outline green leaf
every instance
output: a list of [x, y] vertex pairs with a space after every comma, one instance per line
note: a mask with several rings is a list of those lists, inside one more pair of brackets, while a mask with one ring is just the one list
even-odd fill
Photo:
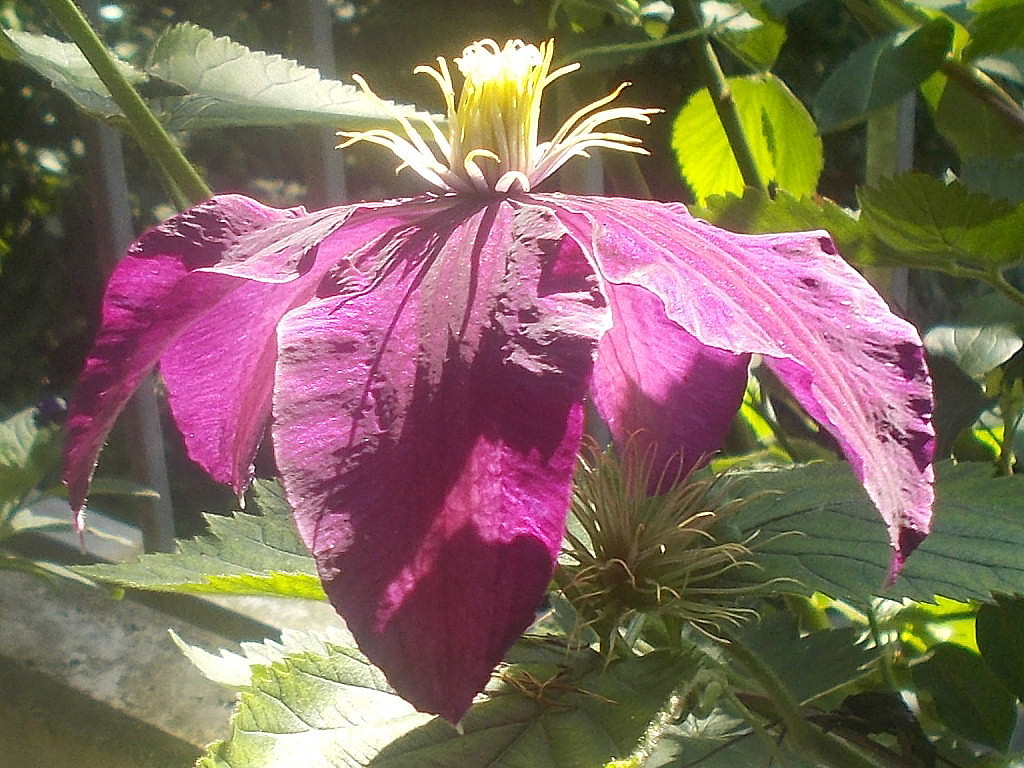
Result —
[[254, 483], [254, 498], [261, 515], [237, 514], [233, 516], [205, 515], [210, 534], [193, 540], [179, 542], [176, 554], [146, 554], [133, 563], [80, 566], [75, 571], [86, 577], [139, 589], [192, 593], [283, 596], [319, 600], [325, 598], [313, 561], [295, 532], [291, 517], [279, 485], [265, 481]]
[[747, 623], [740, 632], [740, 639], [747, 645], [774, 671], [797, 702], [806, 702], [822, 695], [863, 675], [863, 668], [874, 658], [874, 654], [857, 645], [862, 630], [854, 627], [814, 632], [801, 637], [796, 618], [789, 611], [772, 611], [762, 616], [760, 621]]
[[873, 264], [883, 259], [876, 244], [856, 218], [827, 198], [797, 198], [783, 190], [778, 190], [773, 200], [765, 190], [746, 188], [740, 197], [733, 194], [712, 196], [706, 200], [703, 206], [691, 206], [692, 213], [730, 231], [751, 234], [764, 234], [785, 231], [802, 231], [823, 229], [829, 232], [845, 259], [854, 263]]
[[979, 156], [991, 157], [1016, 155], [1024, 151], [1024, 142], [1019, 133], [1010, 128], [998, 114], [958, 83], [939, 73], [935, 73], [922, 84], [921, 91], [932, 112], [933, 118], [939, 131], [955, 148], [962, 159]]
[[[781, 743], [769, 746], [753, 731], [745, 720], [716, 711], [711, 717], [699, 720], [690, 718], [682, 723], [668, 725], [655, 744], [649, 759], [642, 764], [643, 768], [764, 768], [777, 765], [787, 768], [819, 768], [820, 764], [797, 753], [790, 748], [790, 740], [782, 739]], [[780, 753], [783, 759], [776, 759]]]
[[972, 38], [964, 53], [965, 58], [974, 59], [1016, 48], [1024, 48], [1024, 0], [981, 0], [971, 6], [975, 16], [970, 26]]
[[909, 33], [899, 32], [876, 38], [857, 49], [832, 72], [822, 85], [814, 101], [813, 111], [821, 132], [825, 133], [847, 127], [862, 120], [872, 111], [893, 103], [916, 88], [941, 65], [953, 42], [953, 27], [946, 19], [936, 18]]
[[1024, 480], [1020, 476], [992, 478], [989, 464], [940, 464], [937, 468], [937, 493], [933, 531], [910, 557], [896, 585], [885, 588], [890, 553], [884, 526], [870, 500], [845, 464], [821, 463], [780, 470], [738, 473], [729, 486], [730, 494], [749, 500], [735, 516], [742, 535], [759, 534], [754, 542], [755, 560], [764, 570], [760, 578], [788, 578], [797, 582], [780, 582], [776, 588], [807, 593], [816, 591], [861, 605], [872, 595], [928, 601], [938, 594], [956, 600], [989, 599], [994, 592], [1024, 592], [1024, 525]]
[[[782, 81], [770, 74], [729, 78], [728, 83], [761, 177], [799, 197], [813, 195], [823, 166], [822, 144], [810, 115]], [[673, 121], [672, 142], [682, 174], [693, 190], [698, 202], [703, 202], [713, 195], [740, 194], [744, 188], [742, 177], [708, 91], [704, 88], [692, 96]]]
[[977, 643], [982, 657], [993, 673], [1007, 689], [1019, 698], [1024, 699], [1024, 647], [1021, 642], [1024, 632], [1024, 598], [998, 595], [994, 603], [985, 603], [979, 609], [975, 625]]
[[350, 633], [340, 626], [330, 626], [322, 631], [304, 631], [286, 628], [282, 630], [280, 642], [269, 639], [259, 642], [241, 642], [241, 654], [222, 649], [216, 654], [185, 642], [171, 629], [170, 633], [173, 641], [184, 654], [208, 679], [225, 686], [236, 688], [248, 687], [251, 681], [254, 667], [258, 665], [266, 666], [287, 660], [289, 656], [304, 654], [327, 656], [332, 652], [332, 647], [353, 647], [355, 643]]
[[486, 699], [474, 705], [460, 724], [461, 733], [443, 720], [418, 713], [389, 689], [382, 675], [354, 649], [330, 646], [328, 654], [294, 654], [267, 667], [254, 667], [250, 688], [242, 694], [229, 739], [211, 746], [209, 754], [199, 761], [199, 768], [235, 768], [276, 765], [294, 768], [349, 768], [371, 765], [375, 768], [424, 768], [524, 766], [535, 768], [591, 768], [630, 754], [677, 684], [696, 669], [697, 660], [658, 652], [605, 666], [604, 659], [591, 651], [568, 652], [564, 647], [527, 639], [515, 649], [520, 661], [503, 666], [489, 688]]
[[322, 79], [318, 72], [285, 58], [251, 50], [225, 37], [217, 37], [210, 31], [192, 24], [181, 24], [168, 29], [156, 43], [148, 70], [163, 80], [179, 85], [189, 92], [185, 97], [157, 100], [156, 104], [166, 125], [172, 130], [245, 125], [292, 126], [299, 124], [317, 124], [349, 130], [398, 125], [394, 115], [430, 117], [424, 113], [417, 113], [413, 107], [376, 100], [354, 86], [339, 81]]
[[934, 647], [930, 659], [911, 668], [915, 685], [929, 693], [937, 714], [945, 725], [962, 736], [1000, 750], [1005, 750], [1012, 734], [1016, 717], [1016, 708], [1014, 696], [1005, 689], [980, 656], [956, 644], [944, 643]]
[[[122, 113], [107, 89], [77, 46], [72, 43], [65, 43], [48, 36], [2, 28], [0, 35], [7, 43], [8, 52], [13, 51], [19, 61], [47, 79], [79, 107], [88, 113], [104, 119], [120, 117]], [[115, 57], [122, 74], [131, 82], [136, 83], [144, 79], [145, 75]]]
[[36, 421], [38, 410], [32, 406], [16, 412], [0, 422], [0, 522], [4, 521], [9, 514], [27, 495], [41, 484], [48, 473], [57, 467], [61, 442], [59, 429], [55, 426], [40, 426]]
[[1024, 344], [1020, 330], [1024, 315], [1019, 307], [1011, 305], [1018, 316], [1015, 320], [1004, 315], [1008, 301], [999, 302], [992, 297], [987, 297], [990, 309], [986, 316], [979, 317], [973, 322], [969, 317], [959, 318], [955, 324], [945, 324], [932, 327], [924, 336], [924, 342], [930, 357], [942, 356], [957, 363], [962, 370], [975, 379], [981, 379], [993, 369], [1013, 356]]
[[1003, 267], [1024, 260], [1024, 246], [1019, 235], [1024, 228], [1024, 205], [1015, 206], [982, 194], [972, 194], [959, 182], [944, 184], [941, 180], [919, 173], [910, 173], [891, 179], [883, 179], [876, 188], [863, 188], [859, 194], [863, 222], [872, 233], [896, 251], [904, 263], [954, 272], [960, 269], [980, 269], [987, 272], [996, 267]]
[[700, 6], [705, 26], [715, 29], [714, 36], [739, 58], [756, 71], [765, 71], [771, 68], [776, 60], [786, 37], [785, 25], [771, 18], [758, 3], [747, 0], [743, 2], [730, 2], [726, 0], [704, 0]]
[[961, 166], [960, 180], [971, 192], [980, 192], [995, 198], [1002, 199], [1014, 204], [1024, 203], [1024, 152], [1010, 157], [1000, 157], [976, 156], [965, 159]]

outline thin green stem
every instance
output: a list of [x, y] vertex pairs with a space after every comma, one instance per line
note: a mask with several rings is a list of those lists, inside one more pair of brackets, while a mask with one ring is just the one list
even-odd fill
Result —
[[109, 91], [114, 100], [122, 110], [132, 133], [149, 159], [161, 173], [173, 181], [171, 192], [176, 207], [183, 208], [211, 196], [211, 192], [195, 169], [184, 156], [173, 140], [120, 70], [113, 56], [97, 35], [73, 0], [44, 0], [45, 4], [65, 32], [78, 47]]
[[726, 78], [706, 31], [702, 27], [699, 12], [692, 0], [686, 0], [677, 6], [694, 30], [699, 30], [703, 33], [690, 41], [691, 50], [720, 120], [745, 185], [764, 190], [768, 187], [759, 172], [750, 143], [742, 124], [736, 104]]
[[984, 279], [1010, 300], [1024, 308], [1024, 294], [1009, 282], [1006, 278], [1002, 270], [998, 268], [994, 268]]

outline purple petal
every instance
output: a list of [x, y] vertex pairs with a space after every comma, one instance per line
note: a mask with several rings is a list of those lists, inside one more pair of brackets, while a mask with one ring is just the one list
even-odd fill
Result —
[[682, 205], [617, 199], [571, 198], [551, 194], [542, 198], [561, 209], [559, 217], [590, 252], [606, 282], [645, 289], [662, 300], [668, 317], [705, 345], [730, 352], [761, 354], [812, 416], [834, 435], [886, 523], [894, 550], [893, 573], [929, 530], [933, 498], [931, 461], [933, 456], [932, 393], [919, 335], [912, 325], [894, 315], [870, 285], [838, 255], [826, 232], [755, 236], [732, 234], [691, 217]]
[[242, 236], [295, 213], [268, 208], [241, 196], [222, 196], [205, 202], [147, 232], [129, 248], [127, 255], [114, 270], [105, 292], [100, 329], [70, 402], [63, 478], [69, 490], [69, 500], [77, 514], [84, 505], [88, 485], [100, 449], [116, 418], [143, 377], [175, 338], [242, 282], [229, 276], [194, 271], [211, 265]]
[[[251, 479], [252, 461], [270, 415], [277, 350], [276, 327], [286, 312], [311, 298], [328, 272], [361, 247], [405, 221], [382, 212], [371, 217], [357, 208], [334, 208], [297, 219], [284, 219], [240, 239], [223, 260], [203, 271], [250, 277], [194, 321], [161, 356], [159, 366], [166, 385], [170, 406], [190, 456], [216, 480], [229, 485], [240, 495]], [[268, 231], [282, 238], [276, 245], [267, 246]]]
[[[583, 258], [548, 212], [502, 202], [452, 210], [440, 201], [419, 226], [395, 233], [373, 291], [313, 301], [282, 320], [274, 432], [276, 455], [300, 531], [315, 556], [327, 592], [369, 658], [380, 666], [398, 692], [419, 708], [458, 721], [509, 646], [532, 621], [560, 549], [574, 460], [582, 431], [581, 402], [604, 309], [585, 276], [573, 271]], [[556, 311], [580, 318], [585, 331], [564, 327]]]
[[606, 421], [617, 444], [633, 440], [643, 452], [648, 445], [653, 446], [653, 472], [650, 491], [656, 493], [662, 472], [667, 479], [684, 474], [718, 449], [741, 403], [746, 386], [749, 355], [735, 354], [703, 345], [666, 316], [664, 304], [651, 292], [630, 284], [606, 283], [605, 292], [612, 310], [613, 326], [600, 340], [591, 389], [596, 408]]

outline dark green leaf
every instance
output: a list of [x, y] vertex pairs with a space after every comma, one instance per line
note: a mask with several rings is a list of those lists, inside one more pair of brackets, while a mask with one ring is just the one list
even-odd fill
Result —
[[166, 123], [171, 129], [189, 129], [230, 125], [273, 125], [320, 124], [347, 130], [396, 125], [395, 111], [407, 117], [417, 114], [412, 107], [375, 100], [353, 85], [322, 79], [317, 71], [276, 55], [251, 50], [227, 38], [214, 36], [210, 31], [191, 24], [182, 24], [171, 28], [156, 42], [149, 69], [162, 80], [183, 87], [189, 94], [179, 99], [170, 98], [157, 102]]
[[975, 626], [977, 643], [982, 657], [1002, 684], [1018, 698], [1024, 699], [1024, 618], [1024, 598], [999, 595], [994, 603], [985, 603], [979, 609]]
[[981, 156], [969, 157], [962, 163], [960, 179], [970, 191], [983, 193], [998, 199], [1003, 199], [1014, 204], [1024, 202], [1024, 153], [1009, 157], [995, 157]]
[[659, 653], [606, 665], [601, 657], [589, 651], [568, 652], [563, 648], [530, 648], [547, 644], [527, 639], [515, 650], [521, 661], [505, 666], [489, 688], [486, 700], [475, 705], [461, 722], [462, 734], [445, 721], [420, 714], [389, 690], [383, 676], [354, 649], [332, 647], [327, 655], [307, 654], [291, 656], [268, 667], [255, 667], [250, 691], [243, 692], [229, 740], [214, 745], [199, 768], [239, 768], [257, 765], [286, 765], [292, 768], [353, 768], [370, 765], [376, 768], [471, 768], [525, 766], [533, 768], [591, 768], [630, 754], [677, 684], [695, 671], [697, 660]]
[[1024, 138], [1018, 130], [1014, 130], [993, 110], [989, 108], [977, 97], [957, 82], [940, 73], [934, 73], [922, 86], [921, 91], [931, 109], [936, 126], [940, 132], [955, 148], [962, 159], [979, 156], [990, 157], [1014, 156], [1024, 151]]
[[210, 534], [193, 540], [178, 542], [178, 552], [174, 554], [146, 554], [134, 563], [83, 566], [76, 569], [82, 576], [138, 589], [195, 593], [284, 596], [320, 600], [325, 599], [312, 559], [297, 536], [279, 485], [258, 480], [254, 487], [254, 498], [261, 515], [237, 514], [231, 517], [206, 515]]
[[952, 44], [953, 28], [949, 21], [937, 17], [910, 33], [894, 33], [876, 38], [856, 50], [829, 75], [814, 100], [813, 111], [819, 127], [823, 133], [847, 127], [865, 118], [870, 112], [894, 102], [916, 88], [940, 66]]
[[933, 647], [931, 657], [912, 668], [914, 683], [929, 693], [937, 714], [946, 726], [962, 736], [1000, 750], [1005, 750], [1012, 734], [1016, 716], [1015, 698], [1001, 684], [979, 655], [959, 645], [944, 643]]
[[1024, 592], [1024, 533], [1024, 479], [1017, 477], [992, 478], [989, 464], [939, 465], [933, 532], [911, 556], [896, 584], [887, 589], [885, 583], [890, 554], [885, 529], [875, 508], [846, 465], [822, 463], [781, 470], [736, 474], [729, 493], [752, 498], [737, 514], [737, 523], [745, 534], [760, 532], [755, 542], [756, 562], [764, 568], [762, 576], [794, 579], [801, 585], [780, 583], [777, 588], [820, 592], [862, 605], [872, 594], [929, 601], [937, 594], [957, 600], [989, 599], [993, 592]]
[[[7, 29], [1, 29], [0, 34], [8, 44], [7, 48], [15, 53], [19, 61], [47, 79], [79, 107], [90, 114], [103, 118], [121, 117], [120, 109], [111, 97], [109, 92], [77, 46], [72, 43], [64, 43], [48, 36]], [[126, 63], [118, 60], [120, 72], [131, 82], [137, 83], [146, 77]]]
[[[798, 197], [814, 194], [823, 164], [822, 144], [810, 115], [782, 81], [770, 74], [729, 78], [728, 83], [762, 180], [774, 183]], [[739, 194], [745, 188], [737, 163], [708, 91], [703, 88], [690, 98], [673, 122], [672, 144], [682, 173], [693, 190], [698, 201], [703, 202], [712, 195]]]
[[971, 41], [964, 52], [965, 58], [974, 59], [1016, 48], [1024, 48], [1024, 0], [981, 0], [972, 6], [975, 16], [971, 26]]
[[748, 623], [741, 631], [740, 637], [776, 674], [796, 701], [805, 702], [861, 676], [865, 665], [872, 660], [874, 655], [856, 644], [862, 631], [855, 627], [815, 632], [802, 637], [795, 617], [787, 611], [774, 611], [763, 615], [760, 621]]
[[941, 180], [919, 173], [910, 173], [893, 179], [883, 179], [876, 188], [862, 188], [859, 197], [862, 207], [862, 221], [872, 233], [892, 248], [909, 264], [953, 271], [961, 268], [988, 269], [1007, 265], [1024, 260], [1024, 246], [1019, 235], [1024, 229], [1024, 208], [981, 194], [972, 194], [959, 182], [944, 184]]

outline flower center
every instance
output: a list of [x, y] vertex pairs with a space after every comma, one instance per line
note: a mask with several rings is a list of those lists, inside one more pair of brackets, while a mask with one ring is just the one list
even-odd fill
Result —
[[430, 119], [420, 118], [436, 148], [431, 148], [417, 128], [391, 105], [377, 97], [359, 75], [352, 76], [367, 95], [393, 114], [404, 130], [404, 137], [385, 129], [338, 133], [347, 139], [339, 149], [363, 140], [390, 148], [402, 161], [399, 170], [408, 166], [433, 185], [449, 193], [507, 193], [515, 190], [528, 191], [576, 155], [587, 156], [587, 148], [603, 147], [647, 155], [636, 137], [614, 132], [595, 130], [612, 120], [624, 118], [650, 122], [649, 115], [661, 110], [630, 107], [601, 109], [615, 99], [627, 84], [622, 84], [609, 95], [575, 112], [549, 141], [537, 144], [541, 99], [544, 88], [559, 77], [580, 68], [576, 63], [550, 71], [554, 43], [549, 40], [537, 46], [513, 39], [500, 48], [494, 40], [483, 40], [469, 45], [455, 62], [464, 81], [456, 102], [456, 91], [446, 60], [438, 57], [438, 67], [420, 66], [414, 72], [429, 74], [439, 85], [446, 101], [447, 135]]

